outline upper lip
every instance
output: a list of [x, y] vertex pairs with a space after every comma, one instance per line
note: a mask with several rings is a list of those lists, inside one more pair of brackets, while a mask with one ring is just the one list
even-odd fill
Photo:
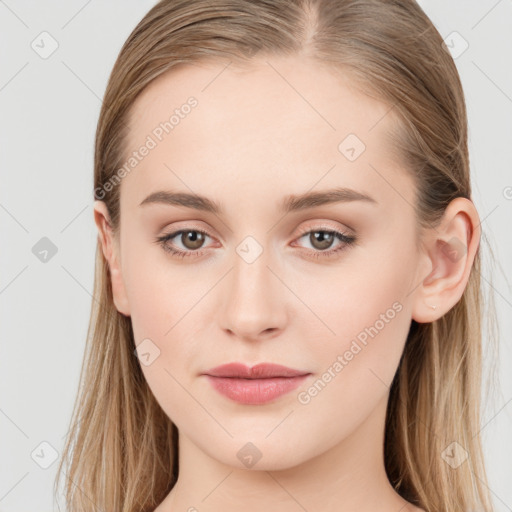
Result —
[[238, 363], [234, 362], [218, 366], [207, 371], [205, 374], [216, 377], [241, 378], [251, 379], [281, 377], [293, 377], [310, 374], [308, 372], [294, 369], [281, 365], [270, 363], [261, 363], [254, 366], [250, 367], [242, 363]]

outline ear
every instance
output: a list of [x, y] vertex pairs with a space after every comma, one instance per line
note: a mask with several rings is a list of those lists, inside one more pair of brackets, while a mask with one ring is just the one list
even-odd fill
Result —
[[[430, 230], [422, 241], [423, 277], [420, 285], [416, 288], [413, 303], [412, 318], [419, 323], [426, 323], [435, 321], [449, 311], [460, 299], [465, 289], [479, 244], [481, 234], [479, 216], [473, 203], [468, 199], [460, 197], [451, 201], [446, 209], [439, 226]], [[425, 277], [425, 269], [431, 273]]]
[[120, 263], [120, 251], [119, 242], [112, 231], [109, 214], [106, 205], [103, 201], [96, 200], [94, 203], [94, 218], [98, 231], [98, 238], [102, 248], [103, 254], [109, 266], [114, 304], [119, 312], [126, 316], [130, 316], [130, 310], [122, 275]]

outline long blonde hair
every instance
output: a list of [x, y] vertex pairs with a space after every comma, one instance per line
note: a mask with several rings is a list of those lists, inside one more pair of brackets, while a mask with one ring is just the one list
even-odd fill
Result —
[[[135, 99], [151, 81], [179, 64], [220, 58], [248, 64], [254, 55], [309, 55], [333, 69], [347, 72], [361, 90], [391, 106], [401, 122], [398, 131], [388, 134], [398, 157], [404, 160], [417, 186], [416, 218], [420, 227], [436, 225], [450, 201], [458, 196], [471, 199], [465, 99], [456, 66], [434, 25], [413, 0], [162, 0], [145, 15], [123, 45], [109, 79], [96, 131], [94, 167], [94, 198], [106, 202], [114, 234], [119, 232], [119, 186], [106, 187], [126, 159], [127, 118]], [[453, 308], [433, 323], [421, 324], [412, 321], [404, 352], [390, 391], [386, 422], [384, 451], [387, 476], [399, 495], [429, 512], [492, 511], [479, 433], [482, 377], [482, 321], [481, 258], [479, 248], [464, 294]], [[104, 510], [114, 512], [152, 512], [173, 488], [178, 476], [178, 432], [149, 389], [136, 356], [131, 320], [118, 312], [113, 303], [109, 267], [97, 241], [94, 296], [78, 395], [56, 481], [60, 482], [66, 464], [65, 497], [69, 512]], [[469, 458], [455, 470], [443, 460], [442, 453], [454, 446]]]

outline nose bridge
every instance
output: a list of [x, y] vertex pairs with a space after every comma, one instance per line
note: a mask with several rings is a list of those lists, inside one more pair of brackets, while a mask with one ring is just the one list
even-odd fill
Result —
[[267, 248], [267, 244], [260, 236], [258, 240], [253, 236], [246, 236], [235, 249], [233, 256], [233, 268], [223, 290], [225, 294], [222, 316], [223, 327], [242, 337], [256, 337], [268, 331], [282, 328], [286, 319], [286, 300], [284, 287], [273, 273], [272, 252]]

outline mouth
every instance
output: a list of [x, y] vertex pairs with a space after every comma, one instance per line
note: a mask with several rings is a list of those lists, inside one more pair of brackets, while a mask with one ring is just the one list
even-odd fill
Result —
[[229, 363], [209, 370], [203, 374], [217, 392], [230, 399], [241, 404], [252, 405], [264, 404], [273, 401], [298, 387], [312, 373], [270, 363], [261, 363], [251, 368], [241, 363]]

